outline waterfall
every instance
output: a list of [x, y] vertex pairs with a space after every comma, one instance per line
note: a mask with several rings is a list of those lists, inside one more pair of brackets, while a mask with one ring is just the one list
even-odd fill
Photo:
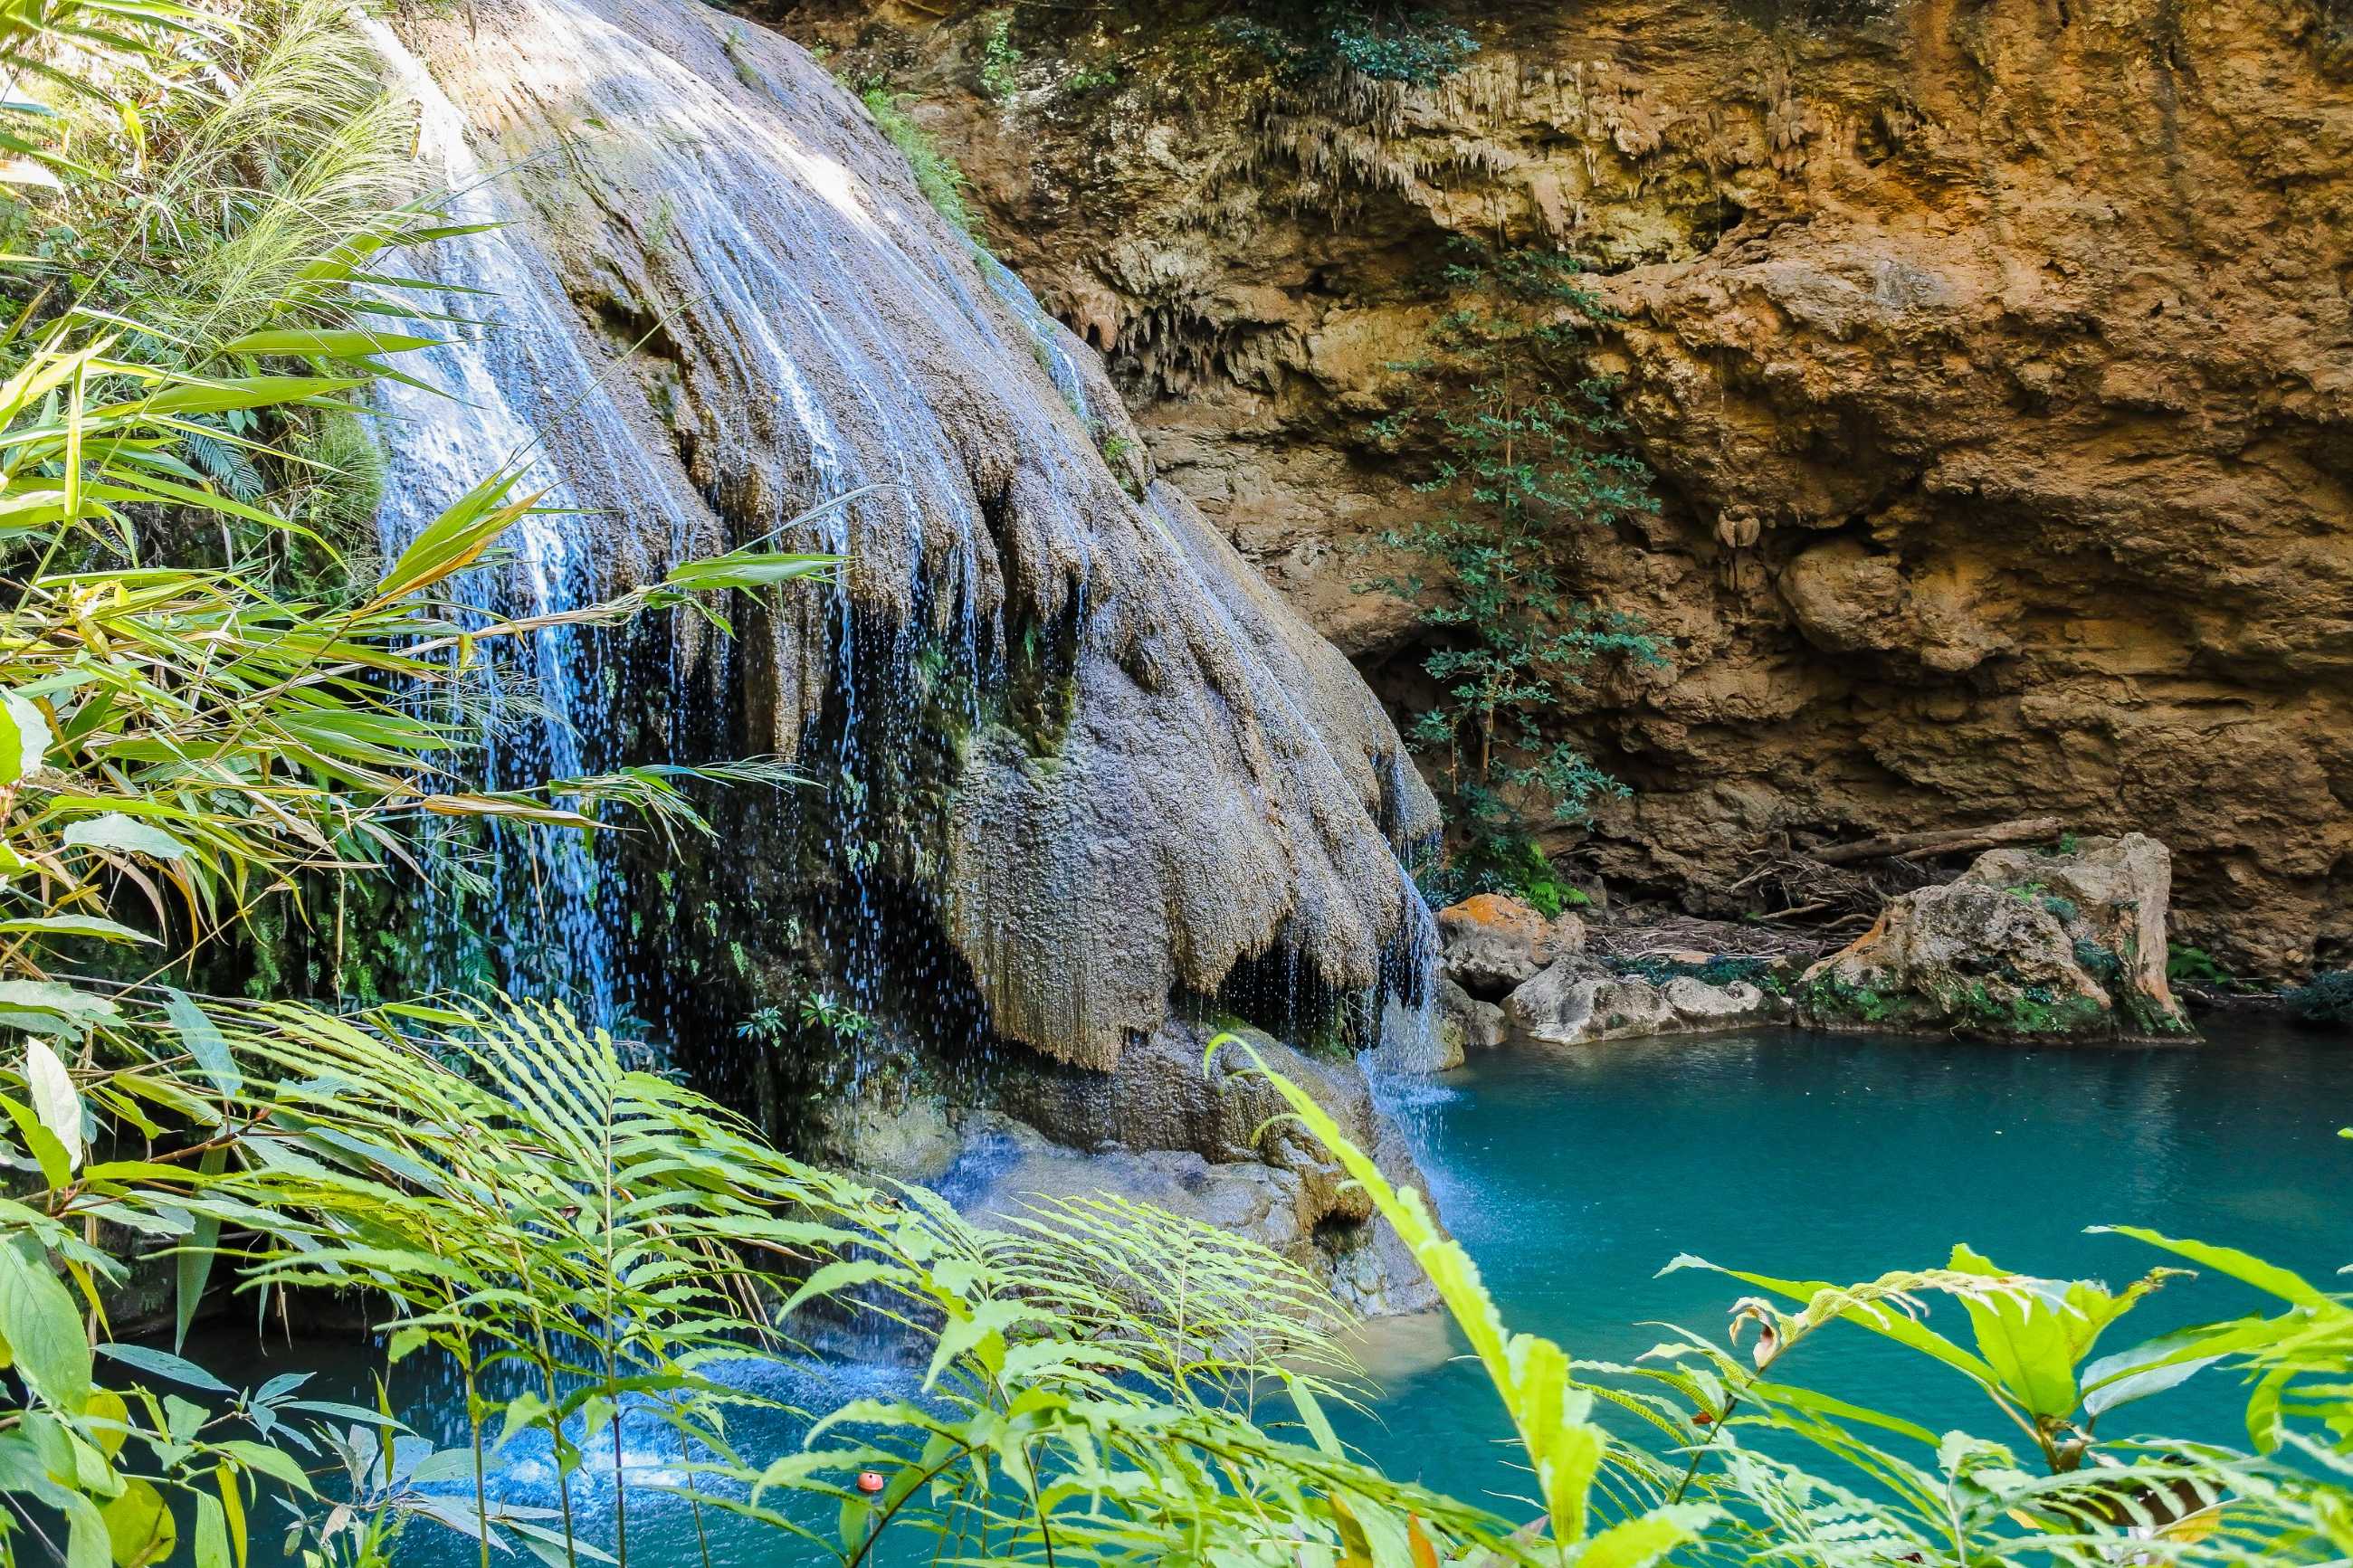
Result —
[[1078, 357], [1079, 348], [1065, 328], [1044, 310], [1028, 286], [1014, 273], [983, 250], [976, 250], [976, 260], [991, 290], [1016, 312], [1028, 332], [1035, 351], [1059, 393], [1080, 420], [1092, 430], [1100, 427], [1095, 408]]
[[[410, 258], [409, 268], [431, 288], [401, 291], [410, 308], [475, 319], [443, 324], [448, 341], [402, 362], [416, 384], [387, 379], [378, 384], [379, 426], [392, 479], [375, 518], [381, 548], [389, 560], [479, 480], [516, 465], [526, 470], [516, 494], [546, 493], [507, 537], [512, 560], [465, 573], [453, 592], [476, 616], [541, 615], [588, 605], [614, 591], [620, 577], [574, 519], [623, 494], [660, 506], [670, 486], [572, 339], [572, 308], [542, 260], [493, 227]], [[617, 885], [585, 833], [515, 828], [489, 825], [482, 898], [431, 900], [441, 925], [427, 932], [429, 981], [455, 984], [476, 959], [488, 959], [495, 985], [560, 997], [591, 1025], [612, 1026], [627, 998], [616, 968]], [[494, 674], [478, 784], [496, 791], [588, 773], [608, 759], [612, 712], [609, 649], [596, 632], [559, 626], [535, 631]], [[412, 52], [380, 21], [360, 22], [418, 118], [417, 161], [454, 226], [504, 223], [492, 176], [470, 150], [464, 119]], [[594, 490], [543, 461], [540, 433], [558, 420], [607, 482]], [[666, 520], [674, 552], [684, 542], [686, 509], [670, 506]], [[464, 877], [446, 846], [432, 866], [437, 878]], [[448, 910], [480, 907], [480, 929], [453, 923]], [[647, 562], [619, 563], [642, 577]]]
[[[567, 837], [501, 834], [491, 868], [505, 895], [489, 941], [502, 982], [539, 965], [586, 1011], [607, 1017], [652, 990], [680, 1039], [733, 1040], [752, 1012], [837, 984], [861, 1012], [895, 1001], [931, 1039], [1005, 1038], [1092, 1068], [1246, 964], [1273, 965], [1317, 994], [1426, 996], [1421, 910], [1386, 834], [1424, 835], [1435, 812], [1372, 693], [1172, 491], [1140, 506], [1101, 452], [1138, 443], [1103, 369], [1005, 269], [930, 209], [861, 107], [793, 45], [713, 10], [668, 0], [483, 0], [461, 16], [418, 8], [371, 31], [420, 114], [419, 151], [459, 223], [503, 222], [409, 265], [433, 282], [484, 291], [435, 302], [488, 318], [427, 355], [419, 377], [451, 397], [395, 384], [385, 395], [393, 493], [380, 521], [394, 550], [462, 489], [522, 450], [550, 510], [516, 531], [513, 565], [477, 574], [463, 590], [478, 606], [532, 612], [580, 604], [642, 582], [681, 555], [741, 547], [828, 550], [850, 561], [839, 588], [726, 601], [732, 647], [678, 616], [669, 690], [621, 665], [616, 638], [550, 631], [527, 647], [489, 763], [492, 784], [610, 767], [644, 733], [649, 699], [694, 732], [700, 756], [785, 755], [811, 787], [724, 795], [693, 904], [622, 890], [612, 863]], [[617, 974], [618, 933], [659, 918], [659, 973]]]

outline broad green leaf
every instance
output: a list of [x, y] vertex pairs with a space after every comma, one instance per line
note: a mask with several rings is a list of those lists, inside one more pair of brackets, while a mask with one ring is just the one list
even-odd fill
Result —
[[176, 1526], [163, 1496], [151, 1482], [134, 1478], [127, 1484], [122, 1493], [101, 1508], [110, 1544], [110, 1555], [116, 1568], [148, 1568], [168, 1557], [176, 1542]]
[[39, 769], [54, 739], [46, 719], [38, 707], [16, 690], [0, 691], [0, 785], [14, 785]]
[[196, 1389], [231, 1395], [235, 1390], [201, 1366], [178, 1355], [150, 1346], [138, 1344], [109, 1343], [100, 1346], [100, 1352], [149, 1375], [164, 1378]]
[[441, 340], [411, 335], [352, 329], [275, 329], [248, 333], [222, 344], [221, 353], [262, 355], [291, 355], [350, 359], [439, 346]]
[[[56, 981], [0, 980], [0, 1007], [14, 1015], [10, 1019], [16, 1026], [37, 1029], [45, 1033], [80, 1033], [96, 1025], [120, 1021], [120, 1007], [110, 998]], [[38, 1018], [51, 1014], [65, 1026], [45, 1025]]]
[[216, 1487], [233, 1549], [236, 1568], [247, 1568], [248, 1553], [248, 1535], [243, 1500], [237, 1469], [232, 1464], [224, 1463], [216, 1467], [215, 1474]]
[[[216, 1212], [197, 1213], [193, 1231], [175, 1256], [174, 1351], [184, 1348], [187, 1333], [199, 1310], [215, 1259], [222, 1220]], [[227, 1150], [222, 1146], [207, 1149], [200, 1158], [199, 1170], [205, 1178], [217, 1177], [226, 1167]]]
[[839, 565], [842, 558], [835, 555], [739, 552], [683, 563], [672, 569], [664, 579], [666, 585], [691, 591], [764, 588], [830, 573]]
[[69, 847], [110, 849], [136, 853], [168, 860], [178, 860], [190, 853], [187, 846], [169, 833], [116, 811], [69, 823], [59, 835], [60, 844]]
[[11, 1349], [16, 1372], [50, 1405], [69, 1414], [79, 1414], [84, 1407], [91, 1388], [91, 1352], [74, 1300], [35, 1244], [26, 1237], [0, 1245], [0, 1335]]
[[241, 1093], [245, 1081], [224, 1035], [200, 1005], [177, 988], [165, 987], [165, 1013], [185, 1048], [214, 1088], [226, 1097]]
[[2295, 1305], [2317, 1309], [2328, 1305], [2330, 1299], [2295, 1272], [2269, 1263], [2242, 1250], [2197, 1241], [2173, 1238], [2143, 1227], [2117, 1226], [2091, 1227], [2090, 1234], [2115, 1234], [2137, 1239], [2248, 1284]]
[[11, 1097], [0, 1094], [0, 1113], [4, 1113], [24, 1140], [40, 1169], [44, 1183], [52, 1190], [61, 1189], [70, 1183], [73, 1171], [65, 1148], [32, 1109]]
[[38, 917], [0, 921], [0, 934], [32, 934], [54, 936], [88, 936], [112, 942], [153, 945], [157, 939], [106, 918], [79, 914], [57, 914]]
[[142, 400], [91, 410], [92, 418], [159, 416], [272, 407], [311, 400], [368, 384], [363, 377], [256, 376], [213, 381], [191, 380], [164, 388]]
[[194, 1568], [233, 1568], [233, 1557], [227, 1520], [220, 1499], [209, 1493], [198, 1492], [195, 1497], [196, 1524], [194, 1546]]
[[513, 502], [507, 499], [522, 479], [523, 469], [509, 468], [486, 477], [424, 528], [380, 579], [372, 603], [377, 606], [404, 598], [463, 570], [481, 556], [497, 537], [531, 510], [538, 495]]
[[84, 1154], [82, 1104], [69, 1070], [51, 1047], [37, 1037], [27, 1037], [24, 1072], [32, 1105], [40, 1121], [65, 1150], [69, 1171], [79, 1168]]
[[1665, 1506], [1610, 1526], [1593, 1538], [1576, 1560], [1578, 1568], [1646, 1568], [1685, 1542], [1695, 1540], [1717, 1511], [1706, 1506], [1684, 1504]]
[[106, 1388], [93, 1388], [84, 1406], [83, 1419], [90, 1427], [90, 1436], [101, 1453], [111, 1461], [118, 1454], [128, 1438], [128, 1406], [121, 1395]]
[[2216, 1355], [2182, 1357], [2179, 1352], [2188, 1347], [2204, 1343], [2209, 1331], [2195, 1330], [2164, 1336], [2089, 1363], [2081, 1373], [2084, 1409], [2088, 1418], [2096, 1419], [2106, 1412], [2178, 1385], [2221, 1358]]

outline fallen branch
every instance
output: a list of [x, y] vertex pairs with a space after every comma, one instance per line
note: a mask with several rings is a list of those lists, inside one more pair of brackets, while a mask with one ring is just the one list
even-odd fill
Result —
[[1938, 855], [1982, 850], [2011, 845], [2056, 839], [2064, 829], [2064, 818], [2039, 816], [1972, 828], [1947, 829], [1894, 835], [1807, 851], [1813, 860], [1834, 866], [1877, 859], [1916, 859]]

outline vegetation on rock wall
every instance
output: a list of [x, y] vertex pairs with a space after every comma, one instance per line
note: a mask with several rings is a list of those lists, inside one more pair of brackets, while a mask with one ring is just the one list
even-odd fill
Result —
[[1367, 81], [1430, 87], [1461, 67], [1480, 47], [1469, 32], [1447, 19], [1425, 12], [1377, 13], [1354, 0], [1320, 0], [1305, 6], [1278, 7], [1265, 15], [1221, 16], [1213, 26], [1261, 57], [1283, 85], [1296, 85], [1345, 71]]
[[1378, 422], [1373, 436], [1386, 447], [1413, 441], [1437, 452], [1432, 476], [1416, 488], [1444, 510], [1381, 541], [1420, 563], [1421, 571], [1379, 577], [1365, 587], [1412, 600], [1434, 646], [1422, 660], [1439, 695], [1410, 721], [1409, 739], [1439, 764], [1451, 829], [1460, 845], [1453, 857], [1457, 894], [1505, 886], [1556, 910], [1561, 900], [1542, 896], [1550, 874], [1533, 840], [1535, 822], [1582, 823], [1599, 800], [1626, 793], [1579, 748], [1550, 732], [1548, 721], [1599, 660], [1665, 661], [1663, 645], [1630, 616], [1577, 596], [1570, 574], [1580, 532], [1604, 529], [1651, 504], [1643, 466], [1608, 439], [1621, 428], [1612, 384], [1586, 371], [1581, 358], [1600, 308], [1574, 258], [1555, 252], [1464, 247], [1444, 273], [1446, 309], [1431, 332], [1432, 358], [1394, 367], [1434, 389]]
[[2317, 1026], [2353, 1026], [2353, 970], [2338, 970], [2316, 973], [2306, 984], [2287, 990], [2284, 994], [2289, 1006], [2299, 1019]]

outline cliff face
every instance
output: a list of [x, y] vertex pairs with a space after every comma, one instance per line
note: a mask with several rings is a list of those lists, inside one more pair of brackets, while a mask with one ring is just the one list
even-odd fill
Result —
[[1407, 690], [1416, 630], [1408, 606], [1358, 592], [1377, 531], [1416, 513], [1414, 455], [1373, 451], [1365, 426], [1408, 394], [1398, 372], [1440, 307], [1427, 281], [1450, 236], [1566, 247], [1590, 258], [1616, 312], [1597, 363], [1625, 376], [1629, 437], [1659, 475], [1657, 516], [1570, 547], [1581, 584], [1675, 638], [1673, 669], [1599, 681], [1558, 719], [1637, 790], [1594, 839], [1606, 874], [1690, 888], [1702, 906], [1773, 845], [2047, 814], [2087, 832], [2144, 830], [2175, 847], [2181, 937], [2253, 969], [2290, 972], [2353, 944], [2353, 57], [2338, 18], [2313, 0], [1922, 0], [1739, 5], [1728, 0], [1591, 0], [1482, 13], [1468, 63], [1429, 88], [1338, 79], [1278, 86], [1211, 28], [1138, 13], [1047, 37], [1019, 11], [980, 90], [995, 13], [792, 12], [782, 24], [916, 92], [915, 112], [972, 174], [996, 248], [1076, 332], [1105, 349], [1160, 467], [1311, 619], [1395, 691]]

